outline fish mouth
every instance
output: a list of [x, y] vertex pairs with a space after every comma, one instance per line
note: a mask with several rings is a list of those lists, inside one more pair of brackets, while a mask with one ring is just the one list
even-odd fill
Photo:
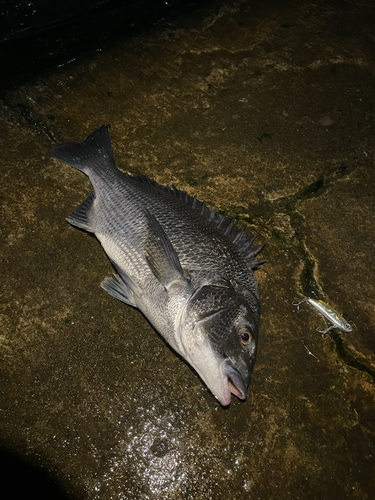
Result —
[[231, 394], [236, 395], [240, 400], [245, 400], [247, 396], [247, 385], [244, 380], [241, 374], [233, 365], [229, 358], [226, 358], [222, 364], [222, 370], [224, 377], [224, 384], [222, 398], [220, 398], [220, 401], [223, 406], [229, 405], [231, 401]]

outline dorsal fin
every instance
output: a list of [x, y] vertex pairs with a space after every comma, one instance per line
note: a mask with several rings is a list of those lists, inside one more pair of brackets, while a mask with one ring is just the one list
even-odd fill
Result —
[[179, 189], [174, 184], [172, 188], [159, 184], [155, 181], [144, 175], [133, 177], [136, 180], [153, 186], [161, 190], [168, 195], [176, 198], [194, 210], [216, 227], [237, 246], [250, 268], [253, 269], [264, 263], [266, 261], [257, 261], [255, 257], [265, 245], [252, 245], [255, 239], [254, 235], [245, 233], [245, 226], [241, 227], [234, 225], [234, 219], [221, 214], [214, 210], [207, 207], [205, 203]]

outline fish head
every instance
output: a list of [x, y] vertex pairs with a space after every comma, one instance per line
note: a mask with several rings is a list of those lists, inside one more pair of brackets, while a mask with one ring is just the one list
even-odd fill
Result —
[[231, 393], [244, 400], [247, 396], [247, 391], [255, 359], [257, 347], [260, 314], [259, 301], [256, 297], [249, 293], [244, 294], [233, 287], [206, 285], [197, 290], [191, 297], [187, 304], [185, 312], [184, 324], [180, 330], [180, 342], [183, 347], [184, 356], [189, 363], [197, 372], [210, 390], [224, 407], [231, 403]]

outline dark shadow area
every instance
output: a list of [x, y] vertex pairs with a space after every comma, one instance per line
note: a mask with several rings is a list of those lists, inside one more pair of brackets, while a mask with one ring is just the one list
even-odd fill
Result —
[[31, 465], [21, 458], [6, 450], [0, 448], [0, 499], [5, 500], [71, 500], [71, 498], [58, 484], [53, 478], [39, 467]]
[[70, 63], [93, 51], [100, 51], [113, 44], [120, 42], [161, 22], [171, 19], [193, 9], [199, 2], [183, 0], [106, 0], [95, 0], [90, 2], [86, 0], [49, 2], [45, 0], [14, 2], [8, 0], [3, 4], [0, 19], [0, 65], [2, 69], [0, 76], [0, 92], [10, 89], [44, 72]]

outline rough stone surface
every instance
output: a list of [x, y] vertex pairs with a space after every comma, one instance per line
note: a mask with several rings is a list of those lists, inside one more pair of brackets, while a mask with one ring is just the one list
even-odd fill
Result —
[[[2, 213], [2, 289], [0, 409], [1, 446], [49, 472], [74, 499], [291, 499], [372, 499], [375, 488], [375, 290], [374, 243], [375, 239], [374, 10], [372, 1], [288, 2], [214, 1], [180, 19], [55, 71], [4, 95], [0, 102]], [[112, 299], [98, 285], [112, 270], [97, 240], [67, 225], [64, 218], [92, 191], [89, 181], [79, 172], [48, 157], [50, 144], [81, 139], [103, 123], [109, 123], [117, 164], [131, 174], [145, 174], [162, 183], [175, 185], [244, 222], [267, 244], [261, 256], [268, 261], [256, 274], [262, 295], [262, 320], [259, 352], [246, 403], [234, 399], [229, 409], [222, 409], [193, 372], [163, 342], [139, 312]], [[324, 340], [315, 328], [325, 329], [327, 323], [306, 303], [298, 311], [291, 305], [304, 294], [323, 299], [355, 323], [351, 335], [334, 330]]]

